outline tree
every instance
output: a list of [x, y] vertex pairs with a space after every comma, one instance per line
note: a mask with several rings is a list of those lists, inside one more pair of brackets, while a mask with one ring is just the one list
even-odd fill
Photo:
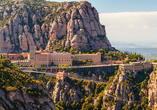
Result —
[[70, 49], [70, 53], [73, 54], [73, 49]]
[[76, 50], [77, 55], [78, 54], [78, 50]]
[[135, 62], [138, 60], [135, 58], [130, 61]]
[[80, 110], [93, 110], [94, 106], [92, 103], [88, 103], [86, 102], [82, 105], [82, 109]]
[[21, 56], [21, 60], [25, 59], [24, 58], [22, 54]]
[[124, 61], [126, 62], [124, 63], [129, 63], [130, 60], [128, 59]]
[[79, 110], [81, 108], [79, 103], [78, 103], [75, 99], [71, 105], [72, 110]]
[[69, 66], [65, 64], [64, 66], [67, 67]]
[[37, 71], [41, 71], [41, 67], [37, 67], [36, 70]]
[[68, 69], [63, 67], [62, 70], [62, 71], [66, 71]]
[[87, 60], [91, 63], [92, 63], [92, 59]]
[[92, 74], [89, 70], [88, 75], [88, 76], [92, 76]]

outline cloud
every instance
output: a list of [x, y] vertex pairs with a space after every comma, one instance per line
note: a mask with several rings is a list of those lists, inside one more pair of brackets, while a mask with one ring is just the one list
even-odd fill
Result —
[[115, 25], [111, 25], [107, 27], [113, 29], [113, 28], [117, 28], [119, 27]]
[[125, 28], [130, 28], [131, 29], [135, 28], [135, 25], [134, 24], [130, 24]]
[[137, 41], [141, 41], [145, 42], [150, 41], [157, 41], [156, 34], [157, 36], [157, 11], [153, 12], [127, 12], [109, 13], [99, 13], [101, 25], [102, 24], [106, 26], [107, 37], [110, 39], [108, 40], [121, 41], [128, 41], [132, 42]]
[[149, 26], [144, 25], [140, 28], [146, 29], [149, 29]]

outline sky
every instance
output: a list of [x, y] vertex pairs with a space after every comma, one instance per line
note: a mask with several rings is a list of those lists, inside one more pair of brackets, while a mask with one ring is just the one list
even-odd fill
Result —
[[[156, 38], [157, 32], [157, 0], [88, 0], [97, 10], [99, 13], [100, 20], [101, 24], [105, 25], [106, 26], [106, 30], [107, 36], [110, 41], [119, 41], [133, 43], [156, 43], [157, 41], [157, 36]], [[70, 0], [56, 0], [59, 2], [68, 1], [72, 1]], [[80, 0], [76, 0], [74, 1], [78, 1]]]

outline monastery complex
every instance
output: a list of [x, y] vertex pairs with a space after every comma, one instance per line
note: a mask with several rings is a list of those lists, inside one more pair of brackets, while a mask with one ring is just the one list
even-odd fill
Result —
[[[50, 52], [46, 50], [42, 50], [42, 49], [38, 51], [36, 51], [36, 47], [35, 46], [31, 46], [30, 49], [30, 53], [13, 54], [1, 53], [1, 55], [3, 55], [7, 58], [11, 59], [12, 60], [16, 60], [16, 63], [20, 64], [18, 65], [22, 64], [31, 65], [29, 64], [36, 65], [51, 65], [53, 61], [54, 66], [55, 65], [57, 65], [61, 64], [66, 65], [64, 64], [68, 65], [72, 65], [72, 61], [74, 60], [76, 61], [83, 60], [81, 61], [86, 60], [92, 60], [93, 63], [97, 64], [101, 64], [101, 53], [99, 52], [95, 54], [80, 54], [72, 55], [71, 53], [63, 52]], [[19, 61], [16, 59], [21, 59], [21, 55], [22, 56], [25, 58], [28, 58], [25, 60], [19, 60]]]
[[[92, 63], [94, 63], [99, 66], [102, 65], [101, 58], [101, 54], [102, 53], [98, 52], [95, 54], [78, 54], [74, 55], [70, 53], [64, 52], [51, 52], [47, 50], [42, 50], [36, 51], [36, 47], [35, 46], [31, 46], [30, 48], [30, 52], [29, 53], [13, 54], [1, 53], [1, 55], [3, 55], [7, 58], [11, 59], [12, 60], [14, 64], [19, 65], [25, 65], [29, 66], [30, 64], [33, 65], [37, 66], [44, 65], [48, 66], [49, 65], [66, 65], [73, 66], [72, 64], [73, 60], [77, 61], [81, 60], [83, 61], [88, 60], [92, 60]], [[152, 68], [154, 66], [149, 62], [143, 62], [138, 61], [140, 62], [131, 62], [128, 64], [123, 64], [123, 62], [119, 64], [120, 68], [121, 68], [126, 71], [128, 70], [131, 71], [139, 71], [148, 70]], [[25, 58], [25, 60], [18, 60], [16, 59], [21, 59], [21, 57]], [[112, 64], [111, 62], [110, 64]]]

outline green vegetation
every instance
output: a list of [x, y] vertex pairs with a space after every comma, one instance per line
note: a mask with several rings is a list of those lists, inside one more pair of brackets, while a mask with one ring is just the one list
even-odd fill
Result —
[[141, 101], [141, 103], [134, 103], [132, 107], [130, 107], [126, 104], [127, 105], [124, 105], [122, 109], [125, 110], [130, 110], [134, 109], [141, 110], [150, 110], [150, 108], [148, 106], [148, 94], [144, 94], [141, 90], [143, 89], [148, 91], [148, 84], [149, 76], [152, 71], [153, 70], [148, 70], [150, 71], [140, 72], [138, 73], [134, 79], [132, 75], [129, 75], [128, 78], [127, 82], [128, 84], [132, 84], [132, 86], [130, 88], [132, 92], [132, 96], [133, 95], [135, 96], [135, 100], [138, 101], [142, 100]]
[[[27, 74], [24, 73], [19, 69], [20, 68], [11, 63], [12, 62], [8, 59], [4, 59], [4, 56], [1, 56], [0, 61], [0, 88], [5, 89], [8, 91], [9, 89], [11, 90], [15, 89], [13, 90], [20, 89], [20, 90], [25, 86], [22, 86], [28, 84], [32, 84], [36, 83], [36, 80], [32, 77]], [[21, 74], [22, 73], [24, 74]]]
[[39, 96], [43, 95], [43, 91], [36, 88], [33, 88], [33, 90], [30, 86], [29, 88], [26, 88], [26, 92], [30, 95], [32, 96], [39, 97]]
[[[70, 52], [72, 54], [97, 54], [95, 53], [100, 52], [102, 57], [101, 58], [102, 61], [115, 60], [120, 60], [118, 61], [125, 60], [126, 56], [127, 57], [129, 58], [125, 61], [125, 63], [129, 63], [130, 61], [135, 62], [139, 59], [140, 60], [144, 60], [144, 57], [142, 55], [134, 53], [130, 53], [130, 54], [127, 52], [121, 52], [115, 49], [113, 50], [115, 51], [111, 51], [105, 48], [96, 50], [86, 50], [80, 51], [71, 49], [71, 47], [62, 47], [61, 43], [63, 39], [61, 40], [55, 39], [53, 40], [57, 42], [56, 45], [50, 45], [50, 50], [60, 52], [66, 51], [64, 52]], [[84, 61], [81, 62], [80, 60], [79, 62], [73, 61], [73, 64], [76, 65], [84, 65], [87, 63]], [[88, 63], [88, 65], [90, 65], [93, 63]]]
[[[105, 82], [101, 84], [95, 83], [91, 81], [85, 82], [84, 80], [70, 79], [68, 76], [67, 79], [66, 79], [68, 83], [69, 83], [71, 87], [73, 87], [77, 89], [78, 88], [80, 88], [80, 90], [83, 94], [84, 97], [82, 97], [80, 102], [78, 102], [75, 100], [71, 103], [63, 101], [58, 101], [56, 105], [56, 110], [69, 110], [67, 109], [72, 110], [74, 109], [79, 110], [98, 110], [102, 108], [102, 101], [103, 95], [101, 94], [102, 95], [98, 95], [104, 91], [106, 87], [106, 83]], [[94, 93], [89, 95], [87, 95], [84, 89], [84, 86], [86, 86], [91, 89], [91, 90], [95, 92]], [[98, 100], [96, 101], [96, 105], [94, 106], [92, 102], [93, 102], [93, 98], [97, 98], [95, 97], [99, 96]], [[68, 94], [70, 93], [66, 93], [68, 98], [69, 95]], [[64, 89], [64, 84], [63, 87]], [[79, 96], [81, 96], [80, 94]]]
[[156, 63], [157, 61], [156, 59], [151, 59], [150, 62], [152, 62]]
[[[66, 110], [70, 109], [83, 110], [103, 110], [105, 109], [103, 105], [103, 93], [105, 89], [111, 89], [105, 86], [110, 87], [113, 81], [115, 75], [117, 74], [118, 70], [119, 69], [115, 68], [115, 72], [109, 74], [105, 74], [103, 77], [107, 82], [101, 83], [103, 84], [97, 83], [93, 83], [95, 82], [89, 81], [85, 82], [84, 80], [70, 79], [72, 78], [67, 77], [67, 82], [71, 85], [69, 86], [77, 89], [75, 90], [80, 89], [81, 93], [82, 94], [78, 94], [81, 100], [82, 101], [78, 102], [75, 100], [71, 103], [62, 101], [58, 101], [56, 104], [56, 109], [59, 110]], [[9, 59], [5, 59], [5, 57], [4, 56], [0, 56], [0, 88], [1, 88], [6, 91], [14, 91], [21, 90], [25, 88], [27, 93], [31, 96], [33, 97], [37, 97], [42, 96], [44, 95], [42, 90], [28, 87], [26, 89], [24, 85], [29, 84], [33, 84], [37, 83], [38, 84], [42, 84], [42, 83], [46, 85], [48, 81], [50, 81], [52, 86], [50, 87], [53, 87], [56, 83], [57, 79], [54, 77], [48, 78], [50, 77], [46, 77], [42, 74], [40, 74], [36, 81], [31, 75], [23, 73], [19, 68], [11, 63]], [[122, 105], [122, 109], [125, 110], [129, 110], [136, 109], [138, 110], [145, 109], [149, 110], [148, 105], [148, 94], [144, 94], [141, 90], [143, 89], [148, 90], [148, 84], [149, 76], [152, 70], [148, 70], [150, 71], [140, 72], [138, 73], [135, 78], [130, 74], [128, 74], [128, 79], [123, 81], [122, 84], [125, 86], [129, 86], [132, 93], [133, 94], [128, 94], [128, 97], [131, 97], [133, 95], [135, 96], [135, 100], [137, 101], [141, 101], [141, 103], [135, 103], [130, 107], [127, 103], [126, 105]], [[104, 101], [107, 102], [107, 106], [115, 105], [114, 104], [118, 101], [111, 97]], [[92, 92], [92, 94], [88, 94], [86, 93], [84, 88], [85, 86], [89, 88]], [[95, 105], [93, 105], [93, 101], [96, 97], [97, 99]], [[70, 94], [67, 92], [65, 97], [69, 97]], [[88, 72], [87, 72], [89, 76], [92, 73]], [[71, 67], [70, 71], [74, 71]], [[60, 88], [63, 89], [65, 85], [62, 85], [64, 86]], [[55, 89], [54, 87], [52, 90]], [[115, 96], [115, 94], [112, 95]]]
[[94, 65], [94, 62], [93, 64], [91, 59], [87, 60], [83, 60], [85, 61], [80, 60], [78, 61], [73, 60], [72, 63], [73, 66], [81, 66], [79, 65], [83, 66]]

